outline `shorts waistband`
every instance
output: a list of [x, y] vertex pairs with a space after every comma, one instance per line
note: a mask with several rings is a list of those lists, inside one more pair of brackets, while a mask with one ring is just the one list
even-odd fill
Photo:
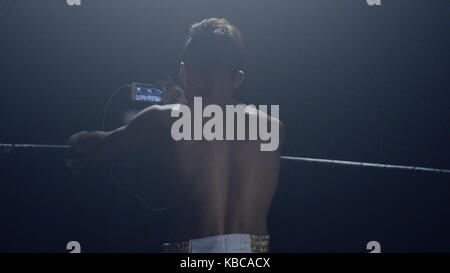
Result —
[[252, 253], [266, 253], [270, 251], [270, 235], [264, 235], [242, 234], [225, 234], [221, 235], [199, 238], [201, 239], [195, 239], [172, 243], [164, 243], [162, 246], [162, 253], [192, 253], [192, 241], [196, 241], [204, 239], [219, 237], [238, 235], [248, 235], [250, 238], [250, 249]]

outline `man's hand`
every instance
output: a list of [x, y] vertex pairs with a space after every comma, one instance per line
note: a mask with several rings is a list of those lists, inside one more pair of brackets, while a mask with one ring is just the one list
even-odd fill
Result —
[[81, 155], [80, 140], [83, 136], [84, 135], [88, 133], [89, 132], [83, 131], [75, 134], [70, 137], [67, 142], [71, 147], [73, 151], [69, 157], [65, 158], [65, 164], [71, 173], [77, 176], [78, 176], [82, 175], [85, 163], [86, 158], [83, 158], [79, 155]]
[[99, 157], [99, 153], [103, 152], [102, 149], [103, 149], [102, 145], [103, 139], [107, 136], [113, 132], [105, 132], [99, 131], [89, 132], [83, 131], [75, 134], [71, 136], [68, 140], [68, 144], [77, 152], [81, 154], [86, 155], [95, 159], [95, 158]]
[[88, 132], [84, 131], [76, 133], [68, 139], [68, 143], [74, 151], [74, 155], [65, 159], [65, 164], [73, 174], [78, 176], [82, 174], [87, 166], [91, 166], [95, 162], [103, 160], [109, 160], [120, 157], [122, 153], [131, 151], [134, 147], [128, 143], [136, 140], [136, 133], [130, 132], [125, 126], [109, 132], [98, 131]]
[[165, 100], [167, 104], [178, 103], [184, 104], [187, 102], [184, 94], [184, 90], [174, 82], [173, 78], [169, 75], [166, 80], [160, 80], [155, 82], [156, 85], [163, 89], [163, 90], [165, 94]]
[[73, 150], [80, 153], [81, 151], [79, 143], [80, 143], [80, 140], [83, 136], [84, 135], [88, 133], [89, 132], [83, 131], [76, 133], [71, 136], [67, 141], [69, 145], [70, 145]]

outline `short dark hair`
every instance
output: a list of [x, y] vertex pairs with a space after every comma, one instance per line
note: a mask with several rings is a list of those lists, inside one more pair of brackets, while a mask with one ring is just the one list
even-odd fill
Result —
[[239, 30], [224, 18], [209, 18], [193, 24], [190, 29], [185, 41], [182, 56], [183, 61], [192, 66], [200, 72], [207, 74], [220, 71], [228, 71], [233, 74], [238, 72], [239, 69], [242, 69], [244, 53], [242, 36]]

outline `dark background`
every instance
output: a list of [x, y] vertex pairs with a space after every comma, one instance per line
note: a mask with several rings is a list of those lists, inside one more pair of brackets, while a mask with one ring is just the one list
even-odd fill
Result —
[[[226, 17], [241, 29], [247, 48], [246, 81], [241, 90], [245, 101], [254, 104], [279, 104], [281, 118], [287, 129], [286, 155], [303, 156], [443, 168], [450, 168], [449, 53], [450, 46], [448, 33], [450, 2], [446, 0], [382, 0], [382, 6], [368, 6], [365, 0], [229, 1], [82, 0], [82, 6], [68, 6], [64, 0], [32, 1], [8, 0], [0, 2], [0, 143], [43, 143], [62, 144], [75, 131], [100, 129], [101, 119], [106, 102], [113, 90], [123, 84], [134, 82], [152, 82], [171, 74], [177, 77], [179, 57], [184, 38], [190, 24], [207, 17]], [[273, 250], [300, 252], [366, 252], [367, 241], [378, 240], [385, 252], [410, 251], [450, 251], [449, 175], [283, 162], [279, 188], [270, 217]], [[65, 244], [72, 240], [80, 241], [83, 251], [158, 251], [158, 243], [163, 240], [167, 213], [150, 213], [134, 198], [117, 189], [110, 180], [107, 166], [92, 166], [80, 179], [71, 175], [64, 169], [62, 151], [18, 151], [13, 156], [3, 155], [1, 159], [0, 209], [2, 213], [0, 243], [0, 251], [49, 251], [65, 252]], [[114, 119], [127, 103], [128, 96], [123, 92], [112, 101], [109, 127], [115, 126]]]

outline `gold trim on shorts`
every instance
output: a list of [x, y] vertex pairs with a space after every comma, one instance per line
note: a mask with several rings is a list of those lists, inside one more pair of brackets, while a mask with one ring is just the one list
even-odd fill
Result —
[[253, 253], [266, 253], [270, 251], [270, 247], [269, 245], [270, 239], [270, 235], [251, 235], [251, 248]]

